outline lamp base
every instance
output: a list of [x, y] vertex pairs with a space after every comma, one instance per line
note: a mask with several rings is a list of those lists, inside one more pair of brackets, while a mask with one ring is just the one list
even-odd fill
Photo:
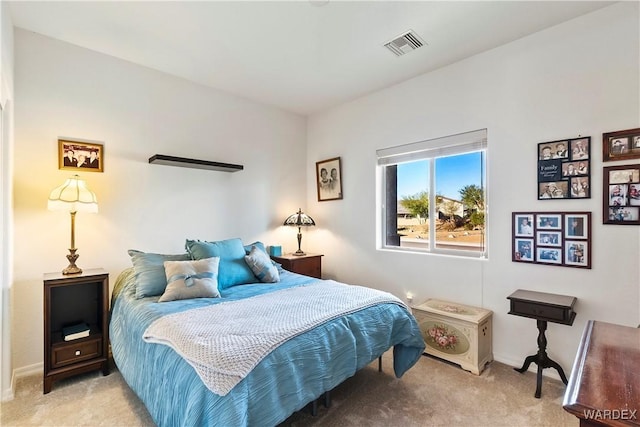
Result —
[[301, 256], [306, 255], [306, 253], [299, 249], [297, 251], [292, 254], [295, 256]]
[[70, 254], [66, 255], [67, 259], [68, 259], [70, 264], [62, 271], [62, 274], [66, 275], [73, 274], [77, 274], [82, 273], [82, 269], [76, 266], [75, 262], [79, 256], [80, 255], [76, 254], [77, 248], [70, 248], [69, 250]]

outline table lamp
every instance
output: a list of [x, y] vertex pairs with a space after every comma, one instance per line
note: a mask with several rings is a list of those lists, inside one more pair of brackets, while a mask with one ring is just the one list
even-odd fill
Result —
[[298, 240], [298, 250], [292, 255], [301, 256], [306, 254], [301, 250], [301, 242], [302, 238], [301, 229], [302, 226], [315, 226], [314, 220], [309, 216], [305, 214], [299, 208], [298, 212], [287, 217], [283, 224], [287, 226], [298, 226], [297, 242]]
[[62, 271], [64, 275], [82, 273], [82, 270], [76, 266], [75, 262], [79, 256], [76, 252], [75, 243], [75, 216], [78, 211], [98, 213], [98, 206], [96, 196], [87, 186], [84, 180], [80, 179], [78, 175], [74, 175], [66, 180], [64, 184], [51, 191], [48, 201], [48, 209], [69, 211], [71, 216], [71, 246], [69, 249], [70, 254], [66, 255], [70, 265]]

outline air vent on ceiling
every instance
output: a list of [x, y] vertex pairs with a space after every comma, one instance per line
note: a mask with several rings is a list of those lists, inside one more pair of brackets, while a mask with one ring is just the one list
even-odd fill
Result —
[[383, 45], [386, 47], [396, 55], [401, 56], [422, 46], [426, 43], [412, 30], [409, 30], [401, 35], [386, 43]]

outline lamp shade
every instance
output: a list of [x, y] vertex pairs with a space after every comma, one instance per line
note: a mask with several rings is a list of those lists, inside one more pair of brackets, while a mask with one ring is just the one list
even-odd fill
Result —
[[97, 199], [95, 195], [87, 186], [84, 180], [80, 179], [77, 174], [66, 180], [64, 184], [51, 191], [48, 201], [48, 210], [62, 210], [70, 212], [76, 212], [80, 211], [85, 212], [98, 213], [98, 208]]
[[304, 226], [314, 226], [316, 225], [313, 219], [309, 216], [304, 213], [299, 208], [298, 212], [287, 217], [283, 224], [289, 226], [297, 226], [299, 227]]

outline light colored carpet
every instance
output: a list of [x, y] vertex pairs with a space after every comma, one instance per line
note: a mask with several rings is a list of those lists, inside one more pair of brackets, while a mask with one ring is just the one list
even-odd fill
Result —
[[[578, 420], [563, 410], [561, 405], [565, 386], [557, 380], [543, 378], [542, 398], [534, 398], [536, 376], [530, 372], [519, 374], [506, 365], [492, 361], [479, 377], [448, 363], [425, 356], [400, 379], [394, 378], [392, 366], [392, 356], [390, 352], [383, 357], [383, 373], [378, 373], [376, 361], [346, 381], [331, 393], [332, 403], [330, 409], [318, 404], [318, 414], [314, 417], [306, 410], [295, 413], [280, 426], [308, 426], [492, 426], [526, 427], [543, 426], [579, 426]], [[52, 393], [42, 395], [42, 379], [40, 375], [27, 377], [18, 381], [15, 399], [0, 406], [0, 425], [6, 426], [153, 426], [153, 421], [142, 403], [126, 384], [115, 367], [109, 376], [103, 377], [100, 372], [90, 373], [54, 383]]]

